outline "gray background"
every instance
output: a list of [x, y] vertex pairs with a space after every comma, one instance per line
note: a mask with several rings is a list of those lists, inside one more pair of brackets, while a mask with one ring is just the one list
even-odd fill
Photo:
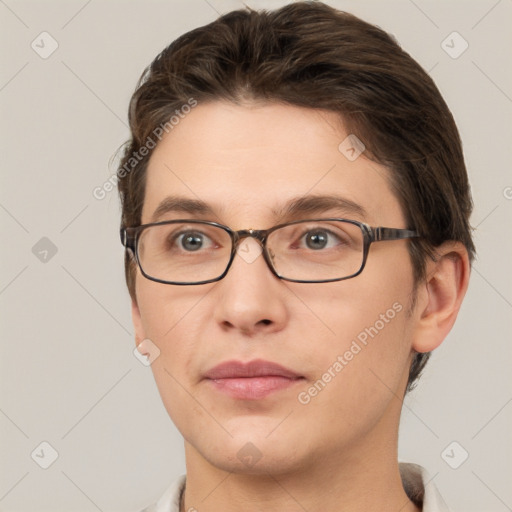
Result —
[[[235, 0], [144, 1], [0, 1], [2, 67], [0, 73], [2, 181], [0, 203], [2, 238], [0, 289], [2, 340], [0, 359], [0, 511], [137, 511], [152, 501], [185, 469], [182, 439], [165, 412], [150, 371], [135, 358], [128, 296], [123, 279], [122, 250], [118, 237], [119, 209], [116, 189], [99, 201], [91, 193], [116, 171], [109, 161], [127, 135], [127, 103], [141, 72], [161, 49], [183, 32], [216, 19], [219, 14], [243, 5]], [[434, 78], [455, 116], [462, 135], [475, 204], [472, 220], [479, 254], [467, 296], [455, 328], [432, 359], [417, 389], [406, 399], [401, 428], [400, 459], [424, 464], [453, 511], [501, 512], [512, 509], [512, 403], [511, 369], [512, 247], [510, 236], [512, 205], [511, 144], [512, 76], [510, 64], [512, 1], [339, 1], [328, 2], [377, 24], [395, 35], [401, 44]], [[51, 56], [40, 57], [52, 47], [50, 38], [38, 35], [46, 30], [60, 46]], [[277, 7], [287, 2], [247, 1], [251, 7]], [[59, 455], [47, 470], [39, 466], [51, 462], [51, 449], [40, 442], [47, 441]], [[465, 52], [453, 58], [465, 45], [455, 31], [470, 45]]]

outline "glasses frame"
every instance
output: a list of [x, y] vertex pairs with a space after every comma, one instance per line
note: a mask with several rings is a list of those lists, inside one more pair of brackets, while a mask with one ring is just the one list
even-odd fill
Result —
[[[226, 276], [233, 262], [239, 243], [245, 238], [249, 237], [254, 238], [262, 244], [262, 253], [269, 269], [278, 278], [289, 282], [306, 283], [316, 283], [335, 282], [353, 278], [362, 273], [366, 264], [371, 244], [375, 242], [397, 240], [421, 237], [416, 231], [407, 229], [383, 227], [373, 227], [363, 222], [342, 218], [323, 218], [303, 219], [277, 225], [265, 230], [246, 229], [234, 231], [227, 226], [216, 222], [193, 219], [183, 219], [164, 221], [145, 224], [134, 227], [121, 227], [120, 232], [121, 242], [126, 249], [131, 251], [142, 273], [147, 279], [164, 284], [183, 285], [195, 285], [206, 284], [219, 281]], [[273, 266], [266, 246], [268, 237], [271, 233], [286, 226], [307, 222], [317, 222], [319, 221], [339, 221], [349, 223], [359, 227], [363, 234], [364, 243], [362, 264], [358, 271], [346, 277], [322, 280], [299, 280], [282, 277]], [[231, 238], [232, 246], [230, 258], [225, 271], [218, 277], [213, 279], [195, 282], [178, 282], [161, 280], [146, 274], [139, 259], [138, 252], [138, 243], [142, 232], [149, 227], [176, 223], [199, 224], [205, 224], [223, 229]]]

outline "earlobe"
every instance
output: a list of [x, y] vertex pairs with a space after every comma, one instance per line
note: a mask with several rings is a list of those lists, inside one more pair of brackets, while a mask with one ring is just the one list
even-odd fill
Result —
[[425, 281], [419, 286], [418, 293], [419, 297], [416, 314], [417, 319], [412, 342], [412, 347], [417, 353], [430, 352], [439, 346], [447, 336], [453, 326], [459, 311], [469, 283], [470, 266], [467, 251], [463, 244], [459, 242], [446, 242], [436, 249], [436, 261], [428, 261]]

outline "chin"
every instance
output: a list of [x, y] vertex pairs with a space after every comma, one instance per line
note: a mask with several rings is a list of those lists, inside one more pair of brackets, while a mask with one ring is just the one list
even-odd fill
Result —
[[[284, 430], [278, 435], [276, 431], [269, 436], [270, 429], [263, 433], [248, 429], [243, 433], [228, 438], [227, 434], [218, 439], [207, 439], [203, 437], [194, 446], [196, 451], [212, 465], [224, 471], [240, 474], [262, 475], [286, 473], [297, 469], [297, 453], [298, 443]], [[274, 421], [272, 429], [276, 426]]]
[[296, 461], [290, 457], [290, 452], [284, 453], [276, 453], [276, 445], [268, 442], [266, 448], [260, 449], [253, 443], [247, 442], [240, 448], [234, 450], [227, 453], [225, 449], [220, 453], [202, 453], [203, 457], [211, 464], [221, 470], [238, 474], [257, 475], [275, 475], [284, 473], [288, 473], [296, 469]]

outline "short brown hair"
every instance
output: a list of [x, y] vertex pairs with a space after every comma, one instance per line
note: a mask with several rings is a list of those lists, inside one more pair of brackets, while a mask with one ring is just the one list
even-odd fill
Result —
[[[350, 14], [339, 11], [320, 2], [296, 2], [274, 11], [237, 10], [227, 13], [211, 23], [184, 34], [164, 49], [143, 72], [129, 106], [130, 139], [125, 145], [117, 175], [122, 209], [122, 226], [140, 225], [145, 189], [146, 168], [152, 151], [141, 158], [139, 152], [158, 127], [166, 124], [173, 115], [191, 100], [202, 102], [223, 100], [238, 104], [248, 100], [270, 101], [339, 113], [344, 125], [364, 143], [366, 156], [390, 169], [392, 185], [403, 210], [409, 228], [417, 230], [423, 238], [411, 240], [409, 247], [416, 285], [425, 278], [426, 257], [435, 257], [435, 248], [447, 240], [460, 241], [466, 246], [471, 262], [475, 253], [469, 220], [472, 209], [472, 202], [459, 134], [451, 113], [431, 78], [386, 32]], [[430, 355], [417, 353], [411, 366], [407, 390], [412, 388]], [[135, 263], [127, 250], [125, 257], [126, 280], [131, 297], [135, 300]]]

